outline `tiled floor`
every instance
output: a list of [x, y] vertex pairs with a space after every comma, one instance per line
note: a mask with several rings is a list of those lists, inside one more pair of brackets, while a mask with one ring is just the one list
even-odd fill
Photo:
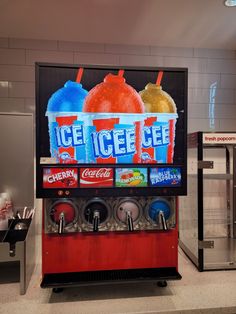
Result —
[[19, 295], [19, 283], [0, 283], [0, 314], [16, 314], [20, 313], [25, 314], [29, 313], [34, 314], [50, 314], [54, 313], [61, 314], [109, 314], [113, 314], [174, 313], [209, 313], [213, 314], [224, 313], [236, 313], [236, 271], [222, 271], [198, 272], [182, 251], [180, 249], [179, 254], [179, 271], [183, 278], [179, 281], [171, 281], [166, 288], [161, 288], [153, 283], [127, 284], [103, 286], [95, 286], [75, 288], [67, 288], [62, 293], [54, 294], [51, 289], [42, 289], [39, 287], [40, 283], [40, 265], [37, 265], [26, 294], [22, 296]]

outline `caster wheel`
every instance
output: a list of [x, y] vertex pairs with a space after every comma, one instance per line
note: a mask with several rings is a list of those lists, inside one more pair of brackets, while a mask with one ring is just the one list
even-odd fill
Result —
[[164, 281], [158, 281], [157, 283], [158, 287], [166, 287], [167, 285], [167, 281], [163, 280]]
[[53, 290], [53, 293], [60, 293], [65, 289], [61, 288], [53, 288], [52, 292]]

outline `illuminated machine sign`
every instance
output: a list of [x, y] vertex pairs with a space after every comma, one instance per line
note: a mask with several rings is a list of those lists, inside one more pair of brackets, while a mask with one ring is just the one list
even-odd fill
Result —
[[[125, 195], [129, 186], [132, 190], [137, 187], [136, 191], [131, 191], [136, 195], [143, 195], [147, 192], [156, 195], [155, 185], [151, 185], [149, 176], [151, 168], [164, 167], [180, 167], [182, 175], [180, 189], [173, 189], [174, 196], [186, 194], [187, 140], [187, 68], [156, 68], [126, 67], [121, 69], [117, 67], [36, 63], [36, 185], [37, 197], [53, 197], [59, 194], [50, 187], [63, 187], [58, 183], [49, 183], [43, 169], [55, 167], [73, 169], [77, 168], [78, 176], [77, 182], [67, 187], [77, 187], [69, 192], [70, 197], [88, 196], [92, 193], [91, 187], [98, 187], [95, 195]], [[134, 174], [127, 182], [120, 174], [126, 176], [125, 170]], [[110, 169], [107, 178], [102, 177], [104, 169]], [[163, 192], [160, 188], [159, 195]], [[170, 196], [172, 191], [167, 191]]]

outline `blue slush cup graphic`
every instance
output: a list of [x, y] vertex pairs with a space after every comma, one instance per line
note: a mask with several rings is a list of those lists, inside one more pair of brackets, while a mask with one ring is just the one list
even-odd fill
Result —
[[167, 161], [167, 153], [169, 142], [169, 123], [167, 122], [160, 122], [158, 121], [153, 123], [154, 126], [159, 127], [160, 130], [159, 133], [160, 136], [158, 140], [158, 146], [155, 147], [155, 158], [158, 164], [159, 163], [166, 163]]
[[[127, 143], [124, 143], [123, 148], [125, 151], [125, 153], [123, 155], [117, 156], [117, 163], [131, 163], [133, 162], [133, 158], [136, 151], [135, 146], [135, 135], [133, 138], [133, 143], [131, 140], [131, 142], [128, 146]], [[130, 124], [115, 124], [115, 129], [126, 130], [133, 131], [134, 136], [135, 134], [135, 129], [134, 125]], [[116, 144], [115, 142], [114, 144]]]
[[[82, 112], [84, 101], [88, 93], [85, 89], [83, 89], [81, 84], [77, 83], [78, 82], [67, 81], [64, 86], [55, 92], [49, 99], [47, 109], [46, 116], [48, 116], [49, 128], [50, 146], [50, 150], [51, 156], [59, 160], [60, 154], [64, 155], [67, 154], [69, 158], [73, 159], [80, 163], [86, 162], [85, 144], [84, 133], [83, 121], [77, 118], [71, 125], [66, 122], [67, 117], [69, 119], [73, 116], [79, 116], [79, 113]], [[60, 117], [64, 117], [65, 123], [68, 127], [64, 127], [58, 123], [57, 118]], [[74, 148], [74, 156], [69, 156], [67, 150], [69, 146]], [[66, 152], [59, 153], [59, 149], [64, 147]]]
[[96, 132], [96, 127], [94, 126], [87, 126], [85, 129], [85, 135], [87, 146], [86, 144], [86, 149], [87, 163], [96, 163], [96, 156], [95, 158], [93, 143], [92, 138], [92, 134]]
[[161, 210], [164, 215], [166, 221], [167, 220], [168, 220], [171, 214], [171, 207], [169, 203], [165, 200], [160, 198], [161, 199], [157, 199], [152, 202], [149, 207], [148, 212], [149, 217], [156, 223], [159, 221], [159, 214]]

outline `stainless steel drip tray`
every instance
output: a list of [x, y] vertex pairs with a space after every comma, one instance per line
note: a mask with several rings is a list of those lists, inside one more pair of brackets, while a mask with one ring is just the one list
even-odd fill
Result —
[[181, 280], [181, 276], [173, 266], [168, 268], [156, 268], [134, 269], [115, 270], [93, 271], [81, 272], [65, 273], [45, 274], [41, 283], [41, 288], [60, 288], [76, 286], [101, 285], [119, 283], [119, 284], [126, 283], [131, 283], [149, 281]]
[[212, 249], [204, 249], [204, 270], [231, 269], [236, 269], [236, 239], [230, 238], [226, 238], [221, 237], [223, 238], [209, 238], [205, 239], [214, 242], [214, 248]]

